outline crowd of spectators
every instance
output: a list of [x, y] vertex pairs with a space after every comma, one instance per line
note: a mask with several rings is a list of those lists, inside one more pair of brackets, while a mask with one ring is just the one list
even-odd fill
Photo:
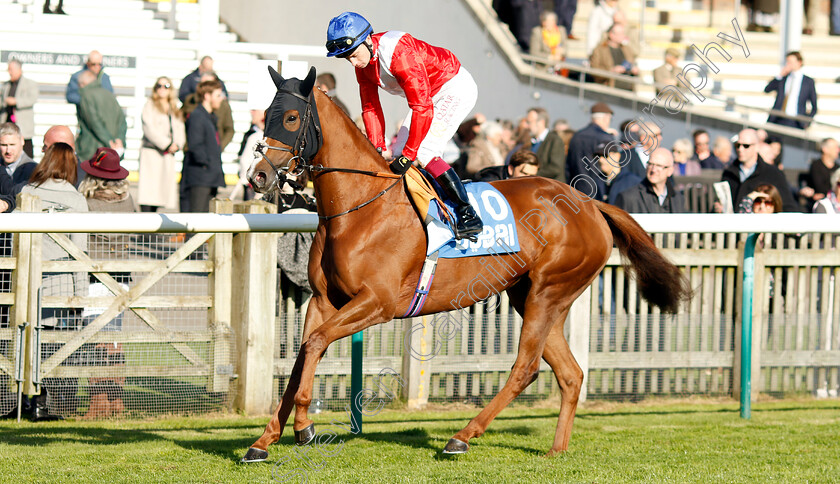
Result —
[[[766, 131], [749, 129], [713, 139], [706, 130], [699, 129], [691, 133], [691, 138], [665, 139], [659, 126], [651, 122], [638, 124], [629, 120], [615, 124], [613, 111], [606, 103], [598, 102], [590, 107], [590, 122], [575, 132], [564, 118], [551, 121], [548, 111], [541, 107], [531, 107], [517, 120], [488, 120], [481, 113], [464, 122], [454, 140], [447, 160], [464, 179], [491, 181], [535, 174], [573, 184], [576, 177], [587, 177], [594, 198], [620, 207], [632, 213], [682, 213], [688, 211], [689, 202], [683, 194], [684, 185], [704, 184], [711, 192], [713, 182], [727, 182], [734, 210], [751, 205], [760, 186], [771, 185], [779, 198], [775, 212], [830, 212], [838, 210], [835, 175], [839, 172], [840, 143], [829, 137], [820, 143], [820, 157], [810, 161], [810, 169], [793, 182], [785, 174], [781, 159], [783, 149], [779, 140], [768, 136]], [[708, 206], [708, 212], [723, 211], [723, 204]]]

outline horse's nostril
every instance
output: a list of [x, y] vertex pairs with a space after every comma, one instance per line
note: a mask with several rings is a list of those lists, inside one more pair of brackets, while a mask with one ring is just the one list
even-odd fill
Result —
[[259, 186], [261, 186], [265, 184], [267, 178], [264, 172], [259, 172], [255, 175], [254, 179], [255, 183]]

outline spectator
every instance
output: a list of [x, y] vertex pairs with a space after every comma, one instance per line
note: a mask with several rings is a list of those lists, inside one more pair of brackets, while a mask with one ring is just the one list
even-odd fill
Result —
[[2, 156], [3, 167], [10, 178], [12, 185], [21, 187], [27, 183], [33, 171], [37, 165], [27, 154], [23, 152], [23, 139], [19, 127], [12, 122], [7, 122], [0, 125], [0, 156]]
[[239, 160], [239, 179], [238, 184], [229, 198], [234, 199], [241, 190], [243, 194], [243, 201], [254, 199], [255, 193], [247, 178], [247, 172], [256, 157], [255, 152], [255, 147], [264, 138], [265, 118], [265, 111], [256, 111], [262, 115], [256, 117], [252, 109], [252, 122], [254, 125], [254, 130], [245, 142]]
[[830, 182], [831, 187], [826, 196], [817, 202], [814, 206], [813, 213], [823, 213], [836, 214], [840, 213], [840, 170], [834, 170], [831, 177]]
[[665, 148], [658, 148], [651, 153], [650, 159], [646, 166], [646, 179], [639, 184], [620, 193], [616, 199], [616, 205], [629, 213], [683, 213], [685, 204], [681, 193], [675, 190], [668, 180], [674, 171], [674, 160], [670, 151]]
[[800, 190], [799, 194], [815, 202], [819, 201], [828, 195], [831, 191], [833, 187], [830, 181], [833, 173], [838, 170], [837, 160], [840, 155], [840, 145], [834, 138], [824, 138], [820, 144], [821, 154], [820, 158], [812, 160], [807, 177], [807, 185]]
[[512, 154], [509, 165], [492, 166], [483, 169], [475, 176], [478, 181], [488, 182], [528, 176], [536, 176], [539, 169], [539, 158], [531, 151], [527, 149], [521, 149]]
[[701, 174], [701, 166], [697, 161], [690, 159], [692, 148], [691, 142], [687, 138], [682, 138], [675, 141], [672, 147], [672, 152], [675, 164], [675, 176], [697, 176]]
[[539, 16], [542, 9], [542, 2], [539, 0], [493, 0], [492, 5], [499, 17], [500, 21], [507, 24], [510, 30], [523, 52], [530, 52], [530, 47], [529, 42], [532, 29], [539, 24]]
[[613, 143], [601, 143], [596, 148], [592, 155], [598, 157], [599, 168], [604, 177], [599, 177], [605, 182], [606, 192], [596, 194], [598, 199], [609, 203], [615, 206], [618, 195], [629, 188], [633, 187], [642, 182], [643, 178], [633, 173], [629, 170], [621, 168], [621, 155], [622, 151], [620, 147]]
[[538, 176], [552, 178], [563, 183], [566, 181], [566, 150], [563, 140], [555, 130], [548, 130], [549, 121], [548, 112], [544, 108], [536, 107], [529, 110], [526, 117], [531, 135], [531, 150], [537, 154], [540, 162]]
[[82, 73], [78, 78], [80, 101], [78, 109], [79, 133], [76, 141], [77, 155], [82, 159], [91, 158], [99, 147], [109, 147], [116, 150], [122, 156], [125, 145], [127, 126], [125, 115], [114, 94], [108, 91], [95, 82], [95, 75], [88, 71]]
[[559, 70], [557, 64], [565, 59], [565, 31], [557, 25], [557, 15], [551, 11], [543, 11], [540, 15], [540, 25], [534, 27], [531, 32], [530, 47], [529, 53], [534, 56], [547, 59], [545, 63], [540, 63], [540, 65], [547, 68], [549, 72], [554, 73]]
[[782, 212], [783, 204], [779, 191], [772, 185], [764, 184], [759, 186], [740, 201], [738, 205], [738, 213], [755, 213], [760, 214], [777, 213]]
[[503, 129], [500, 124], [492, 121], [487, 121], [482, 124], [479, 135], [471, 142], [467, 156], [466, 172], [471, 176], [488, 167], [503, 165], [505, 153], [502, 141]]
[[717, 136], [715, 139], [712, 151], [714, 155], [723, 166], [727, 165], [732, 161], [733, 155], [733, 149], [731, 141], [724, 136]]
[[[217, 110], [213, 113], [217, 120], [217, 128], [219, 135], [221, 149], [224, 151], [226, 147], [232, 140], [235, 133], [231, 107], [227, 99], [227, 95], [223, 88], [223, 99], [222, 103]], [[183, 104], [182, 109], [184, 119], [188, 118], [190, 114], [200, 102], [199, 98], [196, 93], [190, 93]], [[218, 77], [213, 71], [204, 73], [201, 77], [201, 82], [210, 81], [215, 81], [221, 83]]]
[[95, 50], [90, 52], [84, 68], [72, 75], [66, 89], [66, 98], [69, 103], [76, 105], [78, 111], [79, 105], [81, 100], [79, 79], [82, 74], [86, 72], [91, 72], [94, 76], [93, 84], [99, 86], [112, 93], [114, 92], [109, 76], [103, 69], [103, 55]]
[[143, 212], [155, 212], [160, 208], [175, 209], [177, 204], [177, 187], [175, 161], [175, 154], [183, 148], [186, 140], [185, 130], [181, 112], [178, 108], [171, 80], [166, 77], [161, 77], [156, 80], [151, 96], [144, 106], [141, 116], [143, 134], [139, 162], [139, 174], [138, 201]]
[[457, 129], [454, 139], [456, 140], [459, 147], [466, 149], [479, 134], [481, 130], [482, 124], [486, 122], [486, 117], [481, 113], [477, 113], [472, 117], [462, 122]]
[[241, 142], [239, 151], [237, 152], [237, 156], [242, 156], [246, 149], [248, 141], [251, 135], [258, 130], [261, 130], [260, 123], [264, 123], [265, 110], [255, 109], [251, 109], [250, 112], [251, 118], [251, 122], [248, 130], [243, 134], [243, 138]]
[[569, 40], [578, 40], [580, 39], [572, 34], [573, 20], [576, 13], [577, 5], [577, 0], [554, 0], [554, 10], [557, 18], [557, 22], [564, 30]]
[[[22, 193], [37, 195], [41, 199], [43, 211], [51, 212], [88, 212], [87, 204], [83, 196], [75, 189], [77, 162], [71, 146], [65, 143], [57, 142], [47, 148], [43, 157], [33, 172], [28, 184], [22, 188]], [[30, 419], [35, 420], [54, 420], [60, 418], [49, 413], [47, 405], [47, 393], [51, 394], [51, 398], [54, 408], [75, 410], [76, 383], [67, 383], [67, 379], [45, 378], [42, 386], [46, 391], [32, 398]], [[87, 273], [44, 273], [41, 285], [43, 297], [60, 296], [87, 296]], [[71, 309], [43, 308], [41, 314], [41, 325], [48, 329], [71, 330], [77, 329], [78, 311]], [[56, 260], [71, 259], [68, 253], [49, 237], [42, 237], [42, 253], [44, 260]], [[69, 235], [74, 245], [82, 251], [87, 251], [87, 233]], [[46, 345], [41, 358], [49, 358], [60, 346]]]
[[591, 57], [596, 47], [602, 43], [602, 39], [604, 35], [610, 28], [615, 23], [614, 18], [615, 14], [619, 11], [618, 0], [601, 0], [593, 9], [589, 16], [586, 40], [586, 58]]
[[[784, 175], [779, 169], [763, 161], [758, 154], [758, 138], [754, 129], [745, 129], [740, 132], [735, 147], [737, 154], [737, 160], [724, 169], [721, 180], [729, 183], [733, 202], [740, 201], [760, 185], [767, 184], [773, 185], [780, 193], [783, 204], [783, 210], [787, 212], [800, 212], [799, 208], [793, 198]], [[721, 209], [716, 203], [716, 209]]]
[[[812, 118], [817, 114], [817, 96], [814, 79], [801, 73], [803, 58], [799, 52], [794, 51], [786, 54], [786, 62], [779, 75], [768, 83], [764, 90], [767, 94], [775, 90], [776, 96], [772, 110], [781, 111], [790, 116], [802, 115]], [[771, 114], [767, 122], [802, 129], [806, 128], [808, 124], [797, 120]], [[810, 109], [806, 109], [806, 104], [810, 104]]]
[[346, 106], [337, 96], [335, 92], [336, 86], [336, 81], [335, 76], [331, 73], [327, 72], [317, 75], [315, 83], [315, 87], [322, 91], [340, 108], [350, 117], [349, 109]]
[[699, 129], [694, 131], [692, 135], [694, 143], [694, 156], [690, 159], [699, 162], [701, 169], [720, 169], [724, 168], [724, 164], [715, 154], [710, 151], [710, 137], [707, 131]]
[[[182, 104], [186, 104], [187, 97], [191, 94], [195, 93], [198, 85], [206, 79], [202, 79], [202, 76], [207, 73], [214, 73], [214, 62], [211, 56], [205, 56], [201, 58], [199, 66], [182, 80], [179, 90], [178, 98]], [[225, 84], [220, 80], [223, 92], [226, 98], [228, 94]]]
[[185, 157], [182, 179], [186, 189], [190, 212], [209, 212], [209, 201], [216, 195], [218, 188], [225, 185], [221, 159], [221, 147], [219, 143], [216, 118], [213, 112], [219, 108], [224, 100], [224, 96], [220, 81], [202, 81], [198, 87], [196, 93], [201, 102], [186, 120], [186, 136], [188, 147]]
[[[637, 136], [641, 139], [639, 143], [634, 143], [632, 147], [626, 149], [622, 156], [622, 161], [625, 167], [630, 171], [640, 177], [645, 177], [647, 164], [651, 153], [661, 145], [662, 139], [661, 129], [655, 123], [649, 122], [647, 123], [633, 123], [640, 128], [633, 136]], [[634, 140], [627, 140], [632, 142]]]
[[[108, 212], [131, 213], [136, 212], [134, 202], [129, 192], [129, 184], [126, 178], [129, 172], [120, 165], [120, 157], [115, 150], [108, 148], [99, 148], [92, 159], [82, 163], [81, 168], [88, 174], [79, 186], [79, 192], [85, 197], [89, 212]], [[90, 405], [88, 411], [83, 418], [93, 418], [108, 417], [121, 414], [124, 410], [123, 397], [123, 388], [125, 377], [120, 377], [107, 370], [112, 375], [89, 378]], [[93, 260], [124, 258], [128, 252], [129, 234], [90, 234], [89, 253]], [[103, 367], [111, 367], [125, 364], [125, 357], [121, 343], [96, 343], [91, 350], [94, 359], [88, 363]], [[89, 280], [89, 297], [112, 295], [111, 291], [92, 275]], [[111, 273], [110, 276], [127, 291], [131, 278], [130, 272]], [[92, 310], [86, 308], [82, 315], [82, 327], [87, 326], [102, 313], [102, 309]], [[122, 326], [122, 312], [104, 327], [102, 331], [120, 331]]]
[[50, 127], [46, 132], [43, 139], [42, 153], [45, 153], [48, 148], [54, 144], [59, 142], [67, 144], [75, 150], [75, 138], [71, 130], [67, 126], [61, 125], [56, 125]]
[[[574, 134], [570, 140], [567, 160], [567, 179], [571, 183], [576, 176], [583, 175], [590, 176], [586, 171], [598, 169], [590, 158], [600, 143], [608, 143], [615, 139], [616, 131], [610, 128], [613, 112], [607, 104], [600, 102], [593, 105], [591, 109], [591, 123]], [[606, 193], [606, 187], [598, 177], [592, 178], [598, 186], [598, 193]]]
[[58, 0], [58, 4], [54, 11], [50, 9], [50, 5], [51, 1], [49, 0], [45, 0], [43, 8], [43, 14], [56, 14], [67, 15], [63, 10], [63, 0]]
[[672, 47], [665, 50], [664, 64], [653, 71], [653, 77], [657, 96], [666, 85], [676, 86], [678, 81], [677, 82], [676, 76], [680, 73], [680, 69], [678, 63], [680, 56], [680, 51]]
[[[625, 44], [626, 39], [625, 28], [622, 24], [613, 24], [607, 32], [607, 40], [593, 50], [590, 60], [590, 64], [593, 69], [599, 69], [622, 75], [635, 76], [639, 75], [639, 70], [635, 63], [635, 54], [629, 46]], [[620, 81], [610, 78], [595, 76], [594, 81], [608, 86], [631, 91], [634, 91], [634, 83]]]
[[756, 31], [771, 32], [773, 28], [778, 22], [780, 4], [780, 0], [752, 0], [751, 21], [747, 27], [747, 31]]
[[567, 131], [571, 129], [569, 122], [565, 119], [558, 119], [553, 123], [552, 128], [557, 134], [562, 135]]
[[0, 96], [0, 123], [11, 122], [19, 126], [24, 140], [23, 150], [30, 159], [33, 155], [32, 139], [34, 134], [34, 111], [33, 107], [39, 96], [39, 88], [37, 83], [27, 78], [22, 76], [22, 65], [16, 58], [8, 61], [8, 69], [10, 80], [4, 84]]

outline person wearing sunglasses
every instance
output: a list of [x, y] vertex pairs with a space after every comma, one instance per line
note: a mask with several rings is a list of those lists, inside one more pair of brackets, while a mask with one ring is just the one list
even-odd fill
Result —
[[669, 149], [659, 147], [652, 152], [645, 168], [646, 172], [645, 178], [642, 182], [619, 193], [615, 201], [615, 205], [630, 213], [685, 213], [685, 203], [681, 192], [676, 189], [669, 179], [674, 174], [674, 157]]
[[85, 72], [92, 72], [95, 76], [94, 84], [98, 84], [99, 86], [112, 93], [114, 92], [109, 76], [103, 70], [103, 55], [99, 52], [94, 50], [89, 53], [84, 68], [72, 75], [66, 89], [66, 100], [70, 103], [76, 105], [77, 111], [81, 98], [80, 94], [79, 77]]
[[[737, 159], [723, 170], [721, 180], [729, 184], [733, 202], [737, 203], [745, 198], [761, 185], [773, 185], [780, 195], [782, 203], [782, 211], [789, 212], [801, 212], [801, 208], [794, 199], [786, 178], [782, 171], [776, 167], [764, 161], [759, 154], [758, 137], [756, 131], [752, 129], [745, 129], [740, 132], [735, 147]], [[718, 203], [715, 209], [719, 209]]]
[[178, 205], [177, 182], [177, 173], [175, 165], [175, 154], [183, 149], [186, 141], [185, 128], [182, 113], [178, 106], [176, 92], [170, 79], [166, 77], [159, 77], [154, 84], [151, 96], [144, 107], [141, 116], [143, 134], [139, 162], [139, 171], [138, 202], [143, 212], [156, 212], [159, 208], [176, 209]]
[[360, 91], [362, 114], [367, 137], [386, 159], [392, 158], [385, 141], [385, 120], [379, 97], [379, 87], [391, 94], [405, 97], [410, 109], [392, 147], [396, 159], [391, 162], [391, 169], [397, 173], [404, 173], [415, 160], [437, 180], [447, 196], [456, 206], [457, 217], [456, 238], [468, 238], [482, 232], [483, 224], [470, 204], [464, 187], [455, 171], [442, 158], [444, 148], [474, 106], [477, 98], [477, 87], [472, 77], [452, 52], [429, 44], [400, 31], [374, 33], [370, 23], [362, 16], [353, 12], [344, 12], [331, 20], [327, 30], [327, 56], [347, 59], [355, 69]]

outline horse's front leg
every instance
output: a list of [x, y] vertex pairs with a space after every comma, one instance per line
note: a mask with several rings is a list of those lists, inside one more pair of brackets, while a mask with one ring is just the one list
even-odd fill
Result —
[[[308, 417], [308, 409], [312, 399], [312, 391], [317, 365], [328, 347], [333, 342], [369, 327], [392, 319], [394, 315], [394, 302], [384, 303], [383, 298], [370, 288], [366, 287], [332, 316], [312, 331], [302, 348], [299, 356], [303, 361], [299, 387], [295, 396], [295, 418], [294, 427], [296, 444], [303, 445], [310, 442], [315, 435], [314, 424]], [[388, 298], [387, 302], [395, 299]]]
[[[301, 380], [301, 374], [305, 358], [305, 352], [306, 344], [301, 347], [294, 366], [291, 372], [282, 398], [260, 438], [251, 446], [240, 462], [244, 463], [259, 462], [266, 460], [268, 456], [267, 447], [279, 440], [283, 433], [287, 421], [294, 406], [294, 398]], [[313, 296], [308, 307], [305, 321], [304, 338], [315, 328], [319, 327], [325, 319], [335, 314], [336, 310], [329, 302], [325, 296]]]

